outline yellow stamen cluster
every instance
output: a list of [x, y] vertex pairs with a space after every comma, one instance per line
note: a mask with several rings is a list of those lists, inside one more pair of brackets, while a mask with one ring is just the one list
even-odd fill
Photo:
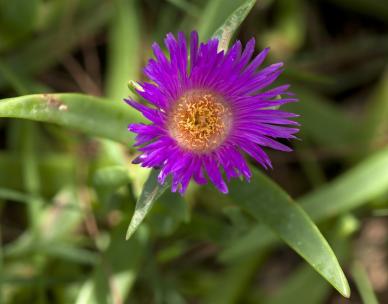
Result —
[[221, 144], [229, 133], [231, 122], [231, 111], [229, 107], [225, 102], [221, 96], [209, 91], [198, 90], [194, 90], [188, 92], [181, 96], [172, 109], [169, 114], [168, 125], [170, 133], [176, 140], [180, 146], [184, 149], [198, 153], [205, 153], [213, 150]]

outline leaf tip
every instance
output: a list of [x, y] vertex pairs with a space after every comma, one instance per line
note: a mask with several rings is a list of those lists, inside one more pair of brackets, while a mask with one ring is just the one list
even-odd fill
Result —
[[339, 286], [335, 286], [337, 290], [340, 294], [346, 298], [350, 298], [351, 294], [351, 290], [347, 279], [344, 273], [341, 270], [341, 285]]
[[132, 227], [130, 226], [129, 225], [125, 238], [126, 242], [127, 241], [130, 239], [133, 234], [134, 230], [130, 228]]

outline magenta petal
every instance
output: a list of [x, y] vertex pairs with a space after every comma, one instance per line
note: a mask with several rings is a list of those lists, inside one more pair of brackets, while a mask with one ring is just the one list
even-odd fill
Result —
[[[243, 177], [249, 181], [252, 175], [244, 154], [249, 155], [265, 168], [271, 168], [271, 162], [263, 147], [288, 152], [292, 149], [277, 139], [294, 139], [298, 129], [299, 123], [293, 120], [299, 115], [282, 111], [274, 108], [297, 100], [289, 90], [289, 85], [273, 86], [274, 81], [281, 75], [283, 63], [274, 63], [261, 68], [269, 52], [269, 48], [262, 50], [256, 57], [252, 58], [255, 48], [255, 39], [250, 39], [244, 48], [239, 40], [226, 51], [218, 52], [218, 39], [213, 39], [199, 44], [198, 33], [194, 31], [189, 35], [189, 46], [183, 33], [179, 33], [176, 37], [171, 33], [167, 34], [164, 41], [167, 48], [167, 55], [156, 42], [151, 46], [155, 57], [149, 60], [143, 72], [149, 80], [140, 84], [141, 88], [137, 92], [148, 104], [126, 98], [127, 103], [149, 120], [148, 124], [130, 122], [128, 130], [136, 134], [134, 146], [138, 147], [140, 154], [133, 162], [144, 167], [159, 168], [158, 182], [163, 185], [169, 175], [171, 179], [171, 191], [184, 194], [191, 180], [202, 185], [210, 181], [221, 193], [227, 193], [228, 189], [223, 174], [228, 181], [234, 178]], [[176, 132], [183, 132], [181, 136], [198, 140], [196, 131], [178, 131], [170, 126], [177, 104], [192, 90], [218, 96], [229, 110], [230, 115], [224, 123], [230, 127], [217, 144], [213, 137], [208, 137], [212, 145], [206, 145], [204, 150], [191, 150], [178, 141], [182, 139]], [[215, 117], [205, 117], [212, 107], [207, 105], [208, 112], [197, 113], [191, 112], [179, 117], [185, 119], [183, 123], [192, 128], [196, 126], [198, 117], [211, 124]], [[186, 111], [196, 111], [195, 106]], [[211, 125], [208, 130], [213, 130]]]

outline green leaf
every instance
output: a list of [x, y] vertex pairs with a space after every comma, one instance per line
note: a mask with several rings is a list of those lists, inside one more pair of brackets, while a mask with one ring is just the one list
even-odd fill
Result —
[[189, 222], [190, 217], [189, 208], [183, 197], [177, 193], [174, 193], [170, 191], [165, 191], [158, 200], [158, 204], [155, 205], [149, 215], [147, 224], [151, 232], [158, 236], [168, 236], [175, 232], [181, 223], [185, 223]]
[[58, 258], [75, 263], [90, 265], [95, 265], [99, 262], [99, 258], [97, 254], [93, 251], [77, 247], [59, 242], [53, 242], [51, 243], [45, 243], [40, 245], [39, 252], [50, 257]]
[[303, 300], [305, 303], [314, 304], [324, 303], [324, 301], [330, 291], [330, 285], [323, 281], [315, 271], [310, 267], [304, 266], [299, 267], [295, 272], [291, 274], [287, 281], [283, 283], [279, 290], [277, 290], [276, 294], [268, 300], [263, 302], [266, 304], [282, 304], [286, 303], [291, 304], [297, 304], [301, 303], [301, 294], [303, 294]]
[[10, 200], [23, 203], [27, 203], [32, 199], [31, 195], [30, 195], [16, 191], [11, 189], [5, 188], [0, 188], [0, 199], [6, 200]]
[[354, 281], [357, 286], [359, 292], [363, 301], [363, 303], [372, 304], [377, 304], [379, 303], [375, 294], [372, 287], [367, 274], [364, 268], [359, 262], [355, 262], [351, 270]]
[[245, 19], [248, 14], [256, 2], [256, 0], [247, 0], [231, 14], [225, 21], [222, 26], [217, 29], [213, 35], [213, 37], [218, 38], [219, 42], [219, 50], [227, 50], [231, 39], [233, 35], [237, 29]]
[[63, 94], [46, 94], [28, 95], [19, 97], [4, 99], [0, 101], [0, 117], [5, 117], [20, 118], [57, 124], [66, 127], [81, 131], [94, 136], [101, 137], [127, 144], [131, 143], [133, 136], [127, 130], [127, 125], [132, 122], [141, 120], [138, 112], [133, 110], [123, 102], [121, 103], [113, 103], [101, 98], [80, 94], [67, 93]]
[[[303, 303], [314, 304], [324, 303], [331, 291], [329, 284], [321, 279], [317, 273], [310, 267], [306, 265], [302, 265], [287, 277], [285, 281], [276, 292], [263, 302], [265, 304], [281, 304], [285, 303], [290, 304], [297, 304], [301, 303], [301, 295], [303, 295]], [[349, 230], [345, 233], [346, 228], [353, 219], [343, 215], [330, 230], [328, 238], [337, 257], [342, 262], [346, 261], [350, 258], [351, 248], [350, 244], [351, 240], [349, 236], [355, 231], [353, 230]]]
[[138, 9], [137, 0], [113, 0], [115, 12], [111, 21], [109, 50], [109, 61], [106, 84], [106, 95], [117, 102], [121, 102], [124, 97], [128, 96], [128, 91], [127, 84], [130, 79], [138, 79], [138, 72], [139, 74], [141, 60], [139, 60], [140, 54], [140, 21], [141, 15]]
[[178, 8], [182, 10], [186, 14], [191, 16], [196, 17], [200, 16], [200, 11], [196, 5], [187, 0], [166, 0], [169, 2], [174, 5]]
[[345, 173], [324, 186], [302, 197], [298, 201], [301, 205], [314, 221], [321, 221], [328, 218], [353, 209], [379, 196], [388, 190], [388, 148], [385, 148], [354, 167]]
[[[49, 32], [44, 35], [27, 40], [17, 50], [4, 55], [2, 59], [5, 65], [14, 71], [16, 75], [21, 76], [33, 75], [56, 64], [62, 58], [69, 54], [74, 48], [78, 46], [81, 41], [96, 34], [109, 20], [112, 12], [112, 3], [109, 1], [101, 1], [101, 3], [96, 3], [96, 1], [80, 1], [88, 7], [85, 13], [72, 23], [67, 23], [66, 27], [62, 26], [65, 16], [55, 16], [55, 18], [60, 24], [51, 28]], [[6, 79], [0, 75], [0, 88], [3, 88], [6, 83]], [[72, 6], [70, 2], [66, 2], [65, 7]], [[59, 5], [62, 7], [62, 1], [58, 1]], [[51, 47], [55, 44], [55, 48]], [[2, 0], [8, 2], [12, 1]], [[63, 9], [59, 11], [62, 13]]]
[[364, 145], [361, 147], [367, 151], [364, 152], [369, 152], [378, 146], [382, 142], [384, 141], [384, 135], [388, 133], [388, 123], [386, 117], [388, 117], [388, 68], [386, 68], [382, 77], [377, 86], [373, 91], [366, 107], [366, 118], [362, 130], [362, 136], [364, 140]]
[[[291, 1], [285, 0], [278, 0], [276, 3], [276, 8], [274, 11], [274, 20], [272, 25], [268, 32], [261, 33], [263, 45], [274, 45], [274, 50], [279, 57], [288, 57], [304, 43], [305, 39], [305, 34], [307, 29], [306, 24], [304, 1], [298, 0]], [[281, 41], [282, 48], [278, 45], [277, 41]]]
[[170, 186], [170, 182], [166, 181], [163, 185], [160, 185], [157, 179], [159, 172], [158, 170], [152, 170], [143, 188], [141, 195], [136, 204], [135, 210], [130, 223], [127, 232], [126, 237], [127, 241], [133, 234], [137, 229], [155, 202], [164, 192]]
[[265, 224], [302, 257], [343, 295], [349, 298], [350, 292], [348, 283], [335, 255], [329, 245], [316, 226], [302, 209], [280, 188], [264, 175], [254, 170], [251, 184], [236, 181], [232, 182], [230, 194], [232, 198], [240, 206], [249, 213], [257, 220]]
[[241, 299], [244, 295], [257, 271], [259, 267], [264, 261], [266, 257], [266, 251], [262, 251], [260, 252], [256, 252], [247, 257], [244, 258], [231, 265], [221, 274], [219, 279], [210, 291], [204, 303], [215, 304], [223, 304], [242, 303]]
[[[91, 303], [106, 304], [117, 302], [117, 299], [122, 299], [123, 303], [128, 302], [127, 299], [135, 282], [137, 276], [143, 264], [143, 261], [147, 254], [146, 247], [148, 240], [148, 235], [145, 230], [140, 229], [139, 233], [127, 242], [123, 241], [122, 236], [125, 231], [125, 225], [127, 222], [115, 228], [113, 232], [110, 232], [110, 240], [108, 248], [100, 253], [100, 262], [96, 264], [92, 275], [88, 277], [80, 289], [76, 301], [72, 301], [77, 304], [87, 304]], [[123, 255], [125, 252], [125, 258]]]
[[130, 181], [128, 170], [124, 167], [115, 165], [117, 166], [110, 166], [101, 168], [96, 171], [93, 177], [93, 183], [96, 188], [100, 188], [109, 189], [113, 190], [119, 187], [129, 183]]
[[298, 97], [300, 102], [285, 105], [283, 109], [302, 115], [297, 119], [303, 127], [301, 131], [318, 144], [323, 147], [332, 149], [333, 151], [340, 152], [345, 149], [349, 149], [353, 146], [359, 143], [359, 130], [356, 124], [343, 113], [333, 104], [313, 91], [308, 89], [293, 85], [292, 90]]
[[[60, 154], [53, 155], [48, 155], [39, 160], [40, 183], [44, 185], [42, 191], [45, 196], [52, 196], [65, 185], [69, 184], [73, 181], [75, 174], [75, 166], [74, 159], [68, 155]], [[14, 153], [0, 153], [0, 185], [5, 188], [20, 191], [27, 194], [25, 190], [20, 183], [22, 179], [22, 160]]]
[[[96, 170], [93, 176], [93, 183], [94, 187], [99, 199], [103, 211], [107, 212], [105, 208], [109, 207], [113, 201], [117, 202], [117, 198], [114, 198], [114, 194], [116, 193], [116, 190], [130, 183], [130, 179], [127, 167], [115, 165], [117, 166], [109, 166]], [[119, 145], [118, 148], [122, 148]], [[121, 157], [125, 158], [124, 156]]]
[[[247, 4], [256, 1], [248, 0], [225, 1], [223, 0], [212, 0], [207, 2], [207, 4], [199, 21], [197, 26], [198, 30], [201, 40], [205, 40], [209, 39], [212, 35], [218, 28], [224, 24], [225, 20], [229, 20], [228, 17], [241, 7]], [[241, 19], [240, 23], [243, 21]], [[244, 16], [242, 19], [246, 17]]]
[[[41, 209], [40, 216], [40, 220], [37, 228], [40, 235], [40, 241], [37, 242], [33, 235], [31, 230], [27, 230], [13, 242], [11, 242], [4, 247], [4, 256], [15, 258], [33, 252], [40, 252], [46, 254], [51, 247], [56, 247], [62, 242], [67, 239], [70, 233], [74, 232], [81, 223], [84, 217], [84, 211], [80, 207], [80, 203], [76, 193], [76, 189], [70, 187], [66, 187], [53, 198], [53, 202], [61, 202], [50, 204], [46, 207]], [[60, 255], [61, 249], [54, 250], [49, 252], [51, 253]], [[67, 255], [63, 252], [62, 258]], [[61, 226], [57, 224], [61, 222]]]
[[11, 43], [33, 30], [37, 19], [39, 7], [41, 4], [41, 0], [15, 0], [11, 1], [5, 0], [0, 0], [0, 38], [10, 40]]
[[[319, 222], [356, 208], [376, 198], [385, 193], [388, 189], [388, 158], [388, 147], [367, 159], [326, 185], [302, 197], [298, 201], [303, 208], [307, 213], [315, 222]], [[263, 224], [258, 224], [228, 247], [221, 253], [220, 258], [222, 261], [232, 260], [257, 249], [274, 243], [274, 237]]]
[[261, 248], [267, 247], [273, 244], [276, 239], [276, 235], [269, 229], [264, 225], [259, 224], [255, 225], [249, 230], [242, 235], [228, 243], [226, 248], [222, 251], [219, 257], [222, 262], [230, 262], [241, 257], [256, 251]]

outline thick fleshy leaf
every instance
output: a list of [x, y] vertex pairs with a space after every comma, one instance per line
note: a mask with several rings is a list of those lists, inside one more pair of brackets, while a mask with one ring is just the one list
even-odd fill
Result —
[[127, 126], [129, 122], [142, 120], [138, 113], [123, 103], [113, 103], [108, 100], [96, 97], [80, 94], [66, 93], [64, 94], [42, 94], [30, 95], [0, 100], [0, 117], [19, 118], [52, 123], [84, 132], [91, 135], [108, 139], [127, 144], [132, 143], [133, 137], [127, 130]]
[[[302, 197], [298, 201], [306, 212], [315, 222], [319, 222], [356, 208], [376, 198], [385, 193], [388, 189], [388, 147], [365, 160], [356, 166], [323, 187], [316, 190]], [[261, 224], [258, 224], [236, 242], [224, 250], [220, 256], [221, 260], [232, 260], [264, 246], [274, 243], [274, 237], [266, 227]]]
[[136, 204], [135, 210], [130, 223], [127, 232], [126, 237], [127, 241], [133, 234], [137, 229], [157, 199], [163, 194], [165, 190], [171, 186], [169, 179], [162, 185], [159, 184], [157, 177], [159, 173], [159, 170], [152, 170], [144, 186], [143, 187], [142, 192]]
[[264, 175], [254, 170], [251, 184], [238, 181], [231, 182], [230, 193], [232, 198], [238, 205], [249, 213], [258, 221], [265, 224], [303, 258], [344, 296], [348, 297], [350, 293], [349, 285], [335, 255], [329, 245], [316, 226], [300, 206], [299, 206], [280, 188]]
[[[285, 303], [290, 304], [297, 304], [301, 303], [301, 296], [303, 293], [303, 303], [318, 304], [325, 302], [331, 292], [330, 285], [322, 281], [322, 279], [312, 268], [307, 265], [302, 265], [290, 274], [289, 274], [282, 285], [277, 291], [276, 293], [270, 294], [268, 300], [260, 301], [266, 304], [281, 304]], [[348, 227], [350, 218], [344, 217], [338, 221], [330, 231], [328, 238], [337, 257], [342, 262], [349, 260], [351, 253], [351, 242], [349, 236], [355, 231], [351, 229], [345, 232], [343, 228]]]
[[219, 50], [227, 50], [231, 39], [233, 35], [240, 25], [244, 20], [256, 2], [256, 0], [247, 0], [232, 13], [225, 21], [222, 26], [217, 29], [213, 35], [213, 37], [218, 38], [219, 42]]

